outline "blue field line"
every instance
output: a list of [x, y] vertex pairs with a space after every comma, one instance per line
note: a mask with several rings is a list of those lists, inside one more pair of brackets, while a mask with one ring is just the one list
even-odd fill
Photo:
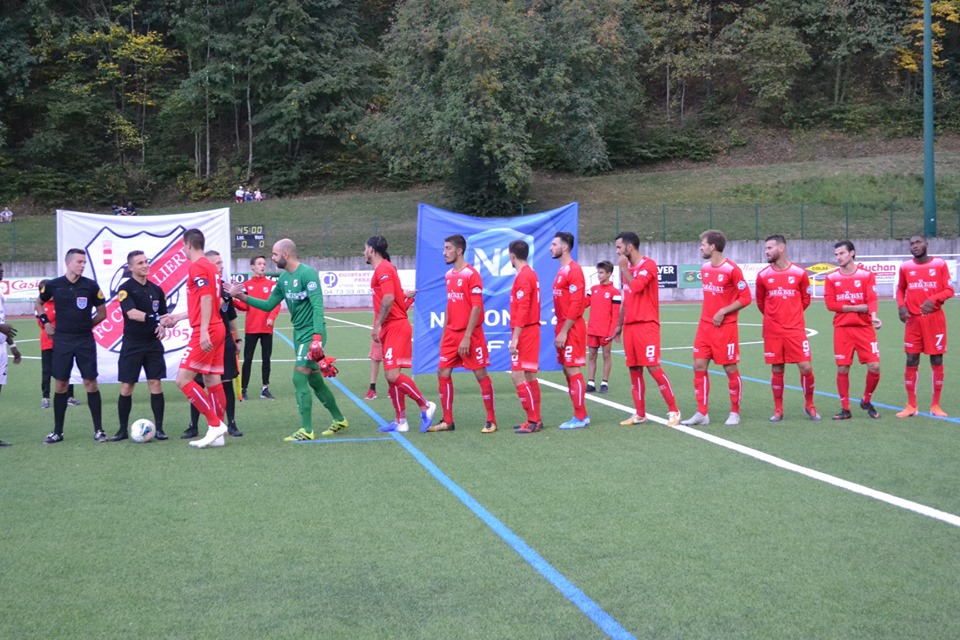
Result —
[[293, 442], [293, 444], [316, 444], [333, 443], [356, 442], [390, 441], [393, 439], [389, 437], [372, 437], [370, 438], [352, 438], [338, 439], [334, 438], [330, 439], [312, 440], [298, 440]]
[[[960, 424], [960, 418], [952, 417], [942, 417], [923, 412], [918, 411], [918, 415], [942, 421], [956, 424]], [[769, 387], [771, 381], [744, 376], [741, 373], [741, 379], [762, 384]], [[661, 364], [666, 364], [690, 370], [693, 370], [693, 366], [664, 360], [661, 360]], [[901, 406], [894, 406], [876, 402], [873, 402], [874, 406], [891, 410], [899, 411], [904, 408]], [[817, 390], [815, 390], [814, 394], [839, 400], [839, 395]], [[708, 369], [709, 374], [726, 377], [726, 372]], [[793, 390], [802, 391], [801, 387], [785, 384], [783, 388]]]

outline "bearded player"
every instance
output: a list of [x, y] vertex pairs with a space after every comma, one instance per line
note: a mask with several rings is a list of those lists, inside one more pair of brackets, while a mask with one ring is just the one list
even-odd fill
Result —
[[586, 364], [586, 325], [583, 316], [586, 307], [585, 294], [585, 278], [581, 267], [572, 257], [571, 252], [574, 245], [574, 235], [568, 232], [557, 232], [550, 246], [551, 256], [561, 264], [553, 285], [553, 295], [556, 319], [555, 339], [558, 361], [567, 380], [569, 394], [573, 405], [574, 417], [558, 426], [562, 429], [575, 429], [589, 426], [590, 420], [585, 405], [586, 386], [581, 370]]

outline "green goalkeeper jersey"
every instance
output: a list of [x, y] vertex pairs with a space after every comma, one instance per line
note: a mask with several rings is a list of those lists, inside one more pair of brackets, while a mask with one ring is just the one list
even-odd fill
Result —
[[312, 339], [313, 334], [321, 334], [326, 338], [323, 297], [318, 271], [301, 262], [294, 272], [282, 271], [269, 297], [265, 300], [249, 296], [245, 299], [247, 304], [258, 309], [269, 312], [285, 300], [292, 319], [295, 344], [309, 343]]

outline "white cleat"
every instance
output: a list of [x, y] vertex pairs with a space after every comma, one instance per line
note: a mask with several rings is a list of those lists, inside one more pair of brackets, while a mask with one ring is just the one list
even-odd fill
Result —
[[404, 419], [397, 422], [396, 431], [399, 432], [409, 432], [409, 425], [406, 419]]
[[739, 413], [731, 412], [728, 417], [724, 424], [726, 426], [740, 426], [740, 417]]
[[224, 436], [228, 431], [226, 424], [221, 424], [215, 427], [213, 426], [208, 427], [208, 431], [204, 437], [198, 440], [191, 441], [189, 445], [195, 448], [204, 448], [211, 445], [218, 446], [214, 444], [218, 438], [222, 441]]
[[668, 412], [667, 419], [667, 427], [675, 427], [679, 425], [681, 421], [681, 413], [678, 411], [674, 412]]
[[684, 426], [692, 426], [699, 425], [706, 426], [710, 424], [709, 414], [703, 414], [698, 411], [692, 416], [686, 420], [684, 420], [680, 423]]
[[223, 436], [220, 436], [214, 440], [209, 446], [212, 447], [223, 447], [225, 444], [225, 440]]

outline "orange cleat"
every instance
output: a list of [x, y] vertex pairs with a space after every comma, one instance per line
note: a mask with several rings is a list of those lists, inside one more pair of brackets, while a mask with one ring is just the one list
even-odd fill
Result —
[[937, 417], [949, 417], [947, 413], [937, 404], [930, 406], [929, 413]]
[[910, 405], [906, 405], [902, 411], [895, 414], [897, 418], [906, 418], [916, 416], [918, 412], [917, 408]]

